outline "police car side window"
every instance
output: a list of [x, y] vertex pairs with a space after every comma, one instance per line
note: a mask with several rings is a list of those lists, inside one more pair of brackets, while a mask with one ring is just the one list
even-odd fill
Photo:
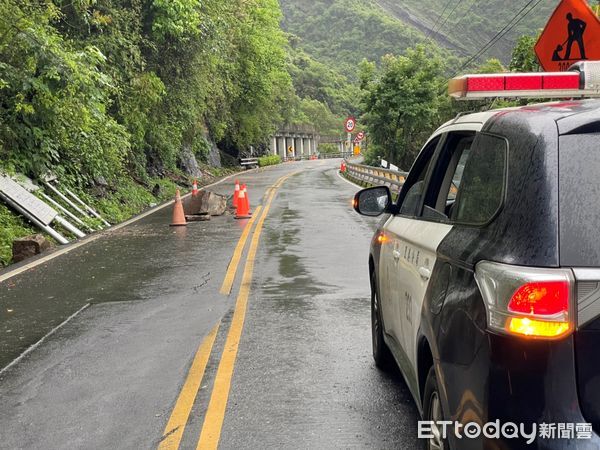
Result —
[[429, 171], [436, 147], [439, 143], [439, 138], [436, 138], [424, 149], [411, 171], [409, 176], [400, 196], [400, 207], [399, 214], [402, 215], [412, 217], [420, 215], [420, 209], [425, 191], [426, 178]]
[[422, 219], [433, 221], [448, 222], [451, 214], [462, 178], [464, 167], [470, 153], [470, 149], [476, 133], [472, 131], [453, 131], [448, 133], [444, 142], [439, 150], [435, 167], [432, 171], [430, 182], [425, 195]]
[[477, 225], [481, 225], [490, 221], [502, 205], [505, 189], [506, 169], [508, 146], [506, 139], [481, 133], [476, 138], [465, 165], [459, 190], [457, 196], [456, 203], [453, 208], [451, 220], [453, 222]]

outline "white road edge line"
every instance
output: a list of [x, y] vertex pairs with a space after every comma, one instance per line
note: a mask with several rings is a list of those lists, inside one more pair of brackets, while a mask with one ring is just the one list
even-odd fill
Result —
[[[362, 186], [359, 185], [345, 178], [340, 174], [339, 170], [336, 170], [338, 177], [347, 183], [359, 188], [362, 189]], [[0, 277], [0, 282], [2, 281]]]
[[92, 304], [88, 303], [82, 307], [49, 332], [34, 344], [26, 349], [26, 350], [10, 363], [6, 366], [0, 370], [0, 376], [23, 359], [37, 348], [48, 338], [64, 326]]
[[[1, 275], [0, 276], [0, 283], [1, 283], [13, 277], [21, 274], [31, 269], [47, 262], [57, 257], [68, 253], [74, 250], [108, 235], [142, 219], [173, 204], [175, 200], [172, 200], [149, 210], [134, 217], [126, 221], [111, 227], [110, 228], [71, 244], [46, 256]], [[224, 182], [243, 173], [246, 174], [260, 169], [252, 169], [247, 171], [232, 174], [216, 182], [203, 187], [199, 190], [201, 191]], [[181, 198], [186, 198], [192, 194], [189, 193]]]

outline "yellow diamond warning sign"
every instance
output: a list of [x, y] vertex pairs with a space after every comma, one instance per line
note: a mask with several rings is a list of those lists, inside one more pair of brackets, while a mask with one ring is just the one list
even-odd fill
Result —
[[540, 37], [535, 47], [535, 51], [540, 63], [545, 71], [565, 71], [574, 63], [584, 60], [600, 60], [600, 20], [585, 0], [562, 0], [555, 10]]

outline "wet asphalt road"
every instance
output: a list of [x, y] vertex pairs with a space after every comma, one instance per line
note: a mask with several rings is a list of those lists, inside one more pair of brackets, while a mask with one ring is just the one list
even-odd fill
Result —
[[[225, 216], [179, 229], [169, 229], [170, 207], [0, 284], [0, 368], [4, 366], [81, 307], [91, 304], [16, 364], [0, 374], [0, 448], [55, 449], [70, 448], [157, 448], [199, 346], [217, 323], [221, 324], [179, 448], [197, 448], [240, 288], [246, 249], [230, 296], [218, 293], [245, 222]], [[248, 184], [253, 206], [265, 201], [267, 189], [284, 175], [294, 173], [276, 193], [265, 221], [255, 262], [245, 322], [238, 350], [218, 447], [225, 449], [254, 448], [417, 448], [416, 433], [417, 410], [399, 374], [382, 374], [372, 363], [370, 341], [369, 285], [367, 267], [368, 246], [376, 221], [360, 217], [351, 211], [350, 200], [357, 188], [337, 177], [338, 160], [286, 164], [239, 177]], [[232, 188], [230, 180], [209, 190], [229, 195]]]

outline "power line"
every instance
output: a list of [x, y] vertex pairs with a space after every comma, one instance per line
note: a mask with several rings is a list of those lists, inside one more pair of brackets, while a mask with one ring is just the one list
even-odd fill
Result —
[[438, 31], [442, 30], [444, 26], [448, 21], [450, 17], [451, 17], [463, 0], [458, 0], [458, 1], [454, 7], [441, 25], [439, 26]]
[[471, 4], [468, 9], [467, 9], [463, 15], [456, 24], [455, 26], [457, 26], [462, 23], [465, 18], [468, 17], [469, 13], [473, 10], [474, 6], [478, 3], [478, 0], [473, 0]]
[[435, 22], [433, 27], [429, 30], [426, 36], [427, 40], [431, 35], [437, 26], [444, 15], [446, 11], [452, 2], [452, 0], [448, 0], [443, 9], [442, 12]]
[[536, 0], [530, 0], [497, 34], [481, 49], [464, 63], [460, 70], [462, 70], [465, 68], [481, 56], [488, 50], [492, 47], [502, 38], [524, 19], [542, 0], [538, 0], [527, 12], [526, 9]]
[[[453, 76], [454, 76], [463, 70], [482, 55], [494, 45], [517, 25], [544, 0], [530, 0], [494, 37], [475, 54], [469, 58]], [[529, 10], [525, 11], [530, 5], [531, 7]]]

